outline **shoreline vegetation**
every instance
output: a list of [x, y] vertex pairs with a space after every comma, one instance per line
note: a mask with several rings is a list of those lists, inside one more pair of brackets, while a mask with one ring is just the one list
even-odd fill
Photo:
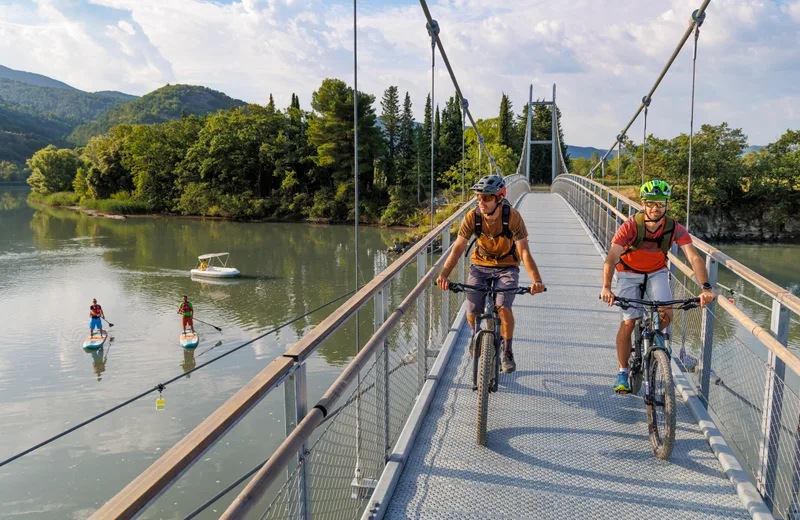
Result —
[[[27, 182], [43, 203], [80, 207], [97, 213], [215, 217], [246, 221], [343, 222], [354, 220], [353, 89], [342, 80], [327, 78], [312, 95], [310, 112], [302, 109], [296, 94], [287, 108], [278, 109], [271, 97], [268, 105], [247, 104], [196, 116], [179, 109], [179, 98], [169, 97], [172, 119], [157, 119], [150, 124], [133, 110], [141, 105], [159, 107], [167, 103], [145, 104], [147, 95], [119, 112], [129, 118], [86, 139], [84, 144], [69, 149], [50, 145], [33, 154], [24, 170], [10, 163], [0, 163], [0, 180], [27, 177]], [[378, 116], [375, 96], [359, 91], [359, 213], [364, 224], [408, 227], [423, 230], [430, 217], [431, 194], [439, 206], [437, 219], [446, 217], [460, 195], [463, 174], [467, 188], [488, 172], [487, 153], [480, 154], [475, 128], [462, 129], [461, 101], [452, 96], [441, 108], [425, 100], [423, 124], [414, 123], [411, 97], [392, 85], [383, 92]], [[711, 241], [800, 241], [800, 130], [788, 130], [774, 143], [745, 155], [747, 136], [724, 123], [704, 126], [694, 135], [692, 162], [692, 233]], [[621, 186], [641, 185], [641, 177], [665, 179], [674, 187], [670, 213], [679, 221], [686, 221], [686, 210], [689, 137], [683, 134], [669, 140], [648, 136], [644, 145], [625, 140], [619, 161]], [[516, 114], [507, 95], [501, 95], [498, 117], [476, 121], [498, 173], [509, 174], [517, 170], [524, 139], [528, 106]], [[534, 184], [549, 184], [552, 148], [532, 147], [530, 178]], [[534, 105], [531, 139], [550, 139], [552, 106]], [[600, 157], [570, 159], [561, 127], [560, 111], [556, 109], [559, 136], [568, 171], [585, 176]], [[190, 87], [160, 89], [151, 95], [156, 98], [193, 93]], [[616, 183], [617, 157], [606, 163], [605, 184]], [[462, 161], [462, 136], [465, 143], [465, 157]]]

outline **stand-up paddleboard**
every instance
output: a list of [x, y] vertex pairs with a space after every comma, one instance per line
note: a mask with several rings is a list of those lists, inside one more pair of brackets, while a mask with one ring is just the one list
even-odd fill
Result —
[[183, 332], [180, 337], [180, 342], [182, 347], [187, 348], [193, 348], [198, 346], [199, 342], [199, 337], [196, 333], [192, 332]]
[[106, 340], [108, 333], [104, 330], [102, 336], [98, 334], [92, 335], [94, 336], [87, 337], [83, 343], [83, 349], [97, 349], [101, 348]]

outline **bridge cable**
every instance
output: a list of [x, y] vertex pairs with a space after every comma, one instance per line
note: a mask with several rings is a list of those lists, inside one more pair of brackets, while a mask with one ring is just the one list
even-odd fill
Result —
[[[641, 112], [646, 108], [644, 102], [645, 99], [650, 100], [660, 84], [669, 69], [686, 42], [698, 24], [698, 20], [704, 19], [705, 15], [705, 11], [711, 0], [704, 0], [700, 7], [693, 13], [691, 22], [669, 59], [656, 80], [656, 82], [641, 103], [631, 119], [625, 127], [619, 134], [616, 140], [600, 160], [604, 161], [618, 143], [620, 139], [625, 136], [630, 127], [638, 117]], [[600, 165], [599, 161], [591, 170], [591, 174]], [[420, 0], [423, 4], [424, 0]]]
[[693, 153], [693, 126], [694, 120], [695, 98], [696, 68], [697, 50], [699, 35], [699, 30], [705, 18], [705, 13], [700, 14], [696, 11], [691, 15], [695, 23], [694, 40], [692, 68], [691, 108], [690, 117], [689, 159], [688, 160], [687, 191], [686, 222], [686, 228], [689, 232], [691, 192], [692, 157]]
[[[465, 99], [449, 60], [448, 58], [441, 39], [437, 37], [435, 43], [438, 46], [439, 52], [447, 69], [459, 98]], [[494, 159], [483, 139], [468, 106], [464, 108], [478, 139], [479, 148], [484, 150], [490, 159], [490, 169]], [[438, 23], [433, 19], [427, 4], [427, 0], [420, 0], [420, 4], [427, 20], [427, 26], [431, 27], [436, 26], [438, 35]], [[433, 102], [432, 104], [432, 122], [433, 120]]]
[[249, 340], [241, 345], [191, 369], [133, 397], [62, 432], [36, 445], [0, 462], [0, 468], [55, 441], [104, 417], [154, 392], [161, 392], [170, 384], [190, 375], [190, 374], [235, 352], [302, 319], [319, 310], [343, 299], [356, 291], [350, 291], [308, 312], [278, 326], [256, 337]]
[[650, 99], [643, 98], [642, 102], [644, 105], [643, 130], [642, 158], [642, 186], [645, 181], [645, 161], [646, 153], [647, 131], [647, 122], [648, 110], [650, 103]]

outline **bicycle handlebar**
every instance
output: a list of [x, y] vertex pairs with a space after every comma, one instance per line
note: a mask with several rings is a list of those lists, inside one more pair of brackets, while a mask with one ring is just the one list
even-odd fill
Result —
[[694, 298], [677, 300], [663, 301], [652, 301], [615, 296], [613, 304], [623, 309], [629, 309], [634, 304], [638, 304], [646, 308], [652, 308], [673, 307], [682, 310], [686, 310], [699, 307], [700, 299], [696, 297]]
[[[468, 289], [478, 292], [514, 292], [521, 295], [530, 293], [531, 287], [529, 286], [522, 286], [511, 288], [494, 288], [490, 289], [486, 287], [470, 285], [467, 284], [451, 282], [448, 290], [455, 293], [465, 292]], [[547, 288], [545, 287], [543, 292], [547, 292]]]

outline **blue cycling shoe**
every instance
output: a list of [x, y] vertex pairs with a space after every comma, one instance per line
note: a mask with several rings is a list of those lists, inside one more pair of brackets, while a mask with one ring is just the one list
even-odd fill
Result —
[[613, 389], [616, 393], [625, 394], [630, 393], [631, 389], [628, 382], [628, 373], [619, 372]]

